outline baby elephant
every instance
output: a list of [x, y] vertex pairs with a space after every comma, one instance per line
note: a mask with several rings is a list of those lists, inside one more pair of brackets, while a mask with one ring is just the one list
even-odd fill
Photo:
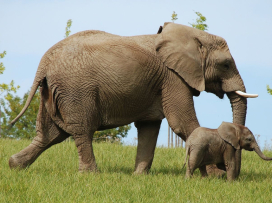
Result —
[[250, 151], [255, 151], [262, 159], [267, 160], [272, 160], [272, 159], [265, 156], [261, 151], [252, 133], [248, 128], [238, 124], [223, 122], [218, 129], [210, 129], [202, 127], [195, 129], [189, 137], [186, 142], [186, 152], [185, 165], [188, 155], [189, 155], [187, 171], [186, 172], [186, 177], [192, 176], [195, 169], [199, 167], [202, 177], [207, 176], [206, 165], [212, 164], [216, 164], [218, 168], [227, 171], [227, 180], [234, 180], [239, 176], [241, 164], [241, 150], [244, 149]]

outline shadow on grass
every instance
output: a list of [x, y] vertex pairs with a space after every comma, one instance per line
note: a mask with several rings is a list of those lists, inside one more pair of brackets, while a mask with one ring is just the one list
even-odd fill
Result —
[[[154, 168], [152, 169], [151, 167], [150, 174], [154, 175], [159, 174], [167, 175], [180, 176], [185, 176], [186, 170], [186, 168], [183, 169], [179, 168]], [[194, 173], [197, 174], [197, 172]]]
[[121, 173], [126, 174], [128, 175], [133, 174], [134, 170], [134, 168], [125, 166], [108, 166], [105, 168], [101, 168], [100, 172], [101, 171], [103, 173]]
[[[270, 174], [266, 171], [244, 171], [242, 170], [237, 180], [237, 182], [267, 182], [267, 179], [272, 179]], [[15, 173], [26, 174], [24, 173], [39, 174], [46, 174], [48, 175], [56, 173], [61, 173], [62, 172], [61, 168], [57, 169], [56, 167], [53, 168], [49, 166], [47, 167], [41, 167], [37, 165], [22, 170], [16, 169], [12, 169]], [[162, 167], [158, 168], [154, 167], [150, 169], [149, 175], [155, 175], [153, 176], [160, 175], [167, 175], [174, 176], [185, 177], [186, 172], [186, 168], [182, 169], [177, 167], [177, 168], [171, 167], [173, 168]], [[125, 166], [111, 165], [113, 166], [102, 167], [97, 169], [102, 173], [114, 174], [116, 173], [128, 175], [133, 175], [134, 169], [134, 167], [130, 166]], [[201, 175], [198, 169], [194, 172], [194, 177], [201, 177]], [[71, 173], [78, 173], [78, 168], [73, 168], [75, 169], [71, 169]], [[226, 175], [222, 178], [218, 178], [221, 179], [226, 181]], [[209, 176], [209, 178], [216, 178], [218, 177], [213, 176]]]
[[242, 171], [239, 176], [238, 181], [245, 182], [264, 182], [268, 180], [266, 179], [271, 179], [271, 175], [269, 175], [261, 171], [257, 172], [246, 172]]
[[[153, 175], [163, 174], [166, 175], [181, 176], [185, 176], [186, 171], [185, 169], [181, 170], [180, 168], [151, 168], [151, 169], [148, 174]], [[133, 174], [134, 170], [134, 167], [128, 166], [106, 166], [108, 167], [104, 168], [103, 167], [99, 170], [103, 173], [121, 173], [128, 174]], [[196, 175], [200, 175], [201, 174], [196, 171], [195, 173]]]

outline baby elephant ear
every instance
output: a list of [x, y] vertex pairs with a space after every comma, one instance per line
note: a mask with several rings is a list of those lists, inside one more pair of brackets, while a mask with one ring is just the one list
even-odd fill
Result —
[[218, 129], [219, 136], [225, 141], [232, 145], [235, 149], [240, 149], [239, 140], [237, 133], [237, 131], [236, 127], [233, 123], [223, 122], [222, 123]]

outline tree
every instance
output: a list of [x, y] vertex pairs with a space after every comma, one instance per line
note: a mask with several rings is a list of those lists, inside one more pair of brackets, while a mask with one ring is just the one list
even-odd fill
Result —
[[271, 90], [268, 84], [267, 87], [267, 91], [271, 96], [272, 94], [272, 88]]
[[[14, 83], [13, 79], [10, 83], [11, 84], [6, 84], [4, 83], [0, 84], [0, 97], [4, 92], [8, 94], [8, 93], [12, 92], [16, 93], [16, 91], [21, 87], [19, 86], [15, 87]], [[4, 113], [2, 113], [1, 106], [0, 104], [0, 139], [2, 136], [2, 130], [1, 125], [2, 127], [2, 118], [4, 115]], [[5, 67], [1, 61], [0, 66], [0, 74], [3, 74], [5, 69]], [[6, 54], [6, 51], [2, 51], [4, 52], [0, 53], [0, 59], [4, 58]], [[5, 95], [4, 97], [5, 99], [7, 95]], [[0, 101], [4, 99], [2, 97]]]
[[[4, 74], [3, 73], [5, 69], [5, 68], [2, 62], [0, 64], [0, 74]], [[2, 52], [4, 53], [0, 53], [0, 57], [1, 59], [5, 57], [6, 53], [6, 51]]]
[[72, 24], [72, 20], [70, 18], [67, 22], [66, 28], [65, 31], [66, 29], [65, 36], [63, 37], [67, 38], [70, 34], [71, 30], [70, 29]]
[[[1, 99], [0, 104], [4, 107], [2, 127], [2, 137], [17, 138], [22, 138], [31, 139], [36, 136], [36, 129], [35, 131], [36, 123], [36, 119], [38, 112], [39, 108], [40, 98], [39, 89], [35, 94], [32, 100], [30, 105], [27, 110], [14, 126], [9, 130], [9, 123], [19, 114], [25, 103], [29, 95], [29, 90], [21, 99], [19, 96], [15, 96], [10, 93], [12, 90], [15, 94], [17, 89], [14, 89], [14, 82], [12, 81], [10, 85], [4, 84], [0, 86], [2, 92], [6, 90], [7, 94], [4, 98], [5, 99]], [[72, 23], [71, 18], [67, 22], [66, 30], [65, 34], [65, 38], [69, 36]], [[7, 53], [4, 51], [1, 57]], [[2, 68], [2, 63], [1, 66]]]
[[[5, 92], [13, 92], [17, 93], [15, 92], [21, 87], [19, 86], [15, 87], [14, 85], [14, 81], [13, 80], [9, 83], [11, 84], [6, 84], [4, 83], [0, 84], [0, 95], [1, 95]], [[0, 74], [3, 74], [5, 70], [5, 67], [1, 61], [0, 66]], [[0, 53], [0, 59], [4, 58], [6, 54], [6, 51], [2, 51], [4, 52]]]
[[116, 142], [120, 142], [122, 137], [123, 138], [126, 137], [131, 127], [131, 125], [124, 125], [126, 126], [121, 126], [116, 128], [104, 130], [102, 131], [96, 131], [94, 134], [94, 140], [97, 142], [105, 141]]
[[197, 17], [196, 22], [191, 24], [192, 23], [188, 23], [193, 27], [204, 31], [207, 31], [208, 25], [204, 23], [206, 21], [206, 17], [204, 16], [199, 12], [194, 12], [197, 14], [198, 18]]
[[29, 90], [21, 99], [19, 96], [15, 96], [9, 92], [6, 96], [4, 101], [4, 99], [1, 100], [1, 104], [4, 108], [4, 111], [2, 127], [2, 137], [14, 138], [19, 139], [17, 138], [31, 139], [36, 136], [36, 129], [35, 131], [37, 113], [38, 113], [40, 97], [39, 91], [37, 91], [32, 100], [30, 105], [27, 110], [16, 124], [10, 129], [9, 130], [9, 125], [10, 121], [14, 119], [20, 112], [25, 104], [29, 94]]
[[178, 19], [177, 16], [177, 15], [174, 10], [171, 16], [171, 19], [173, 23]]

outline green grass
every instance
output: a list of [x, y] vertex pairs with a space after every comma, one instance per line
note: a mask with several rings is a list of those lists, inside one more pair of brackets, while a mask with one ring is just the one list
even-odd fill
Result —
[[[73, 142], [64, 142], [52, 147], [41, 155], [31, 167], [26, 170], [21, 171], [15, 170], [10, 170], [8, 166], [8, 160], [11, 155], [16, 153], [28, 145], [31, 141], [23, 140], [19, 141], [6, 139], [0, 139], [0, 202], [96, 202], [272, 202], [272, 162], [267, 162], [262, 160], [253, 152], [243, 151], [241, 173], [239, 179], [233, 182], [227, 182], [226, 178], [220, 179], [213, 177], [202, 179], [198, 170], [195, 173], [193, 178], [188, 180], [184, 179], [185, 173], [185, 169], [181, 170], [185, 157], [184, 149], [178, 148], [157, 148], [155, 154], [153, 165], [149, 175], [132, 175], [134, 167], [134, 163], [136, 152], [136, 147], [105, 143], [94, 144], [94, 150], [100, 173], [78, 173], [78, 157], [76, 148]], [[268, 156], [272, 156], [272, 151], [263, 152]]]

